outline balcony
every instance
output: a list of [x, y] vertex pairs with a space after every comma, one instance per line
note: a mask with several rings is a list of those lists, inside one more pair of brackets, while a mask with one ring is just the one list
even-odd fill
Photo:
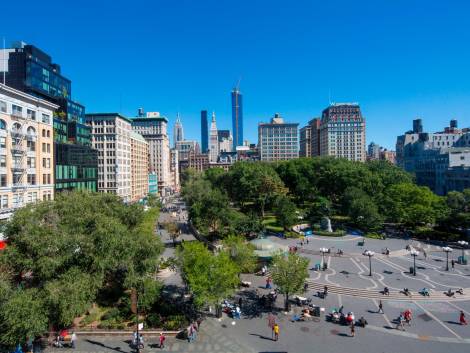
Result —
[[18, 191], [25, 190], [27, 187], [27, 185], [23, 184], [13, 184], [12, 187], [12, 191]]
[[24, 173], [25, 169], [26, 168], [22, 165], [18, 164], [13, 164], [11, 168], [12, 172], [16, 174], [20, 174]]
[[21, 111], [14, 111], [16, 110], [12, 111], [11, 116], [12, 118], [17, 119], [24, 119], [23, 115]]
[[26, 148], [24, 146], [20, 145], [13, 144], [11, 148], [11, 150], [12, 154], [17, 155], [22, 155], [26, 152]]
[[20, 130], [15, 129], [11, 129], [11, 136], [14, 138], [21, 138], [25, 136], [25, 134]]

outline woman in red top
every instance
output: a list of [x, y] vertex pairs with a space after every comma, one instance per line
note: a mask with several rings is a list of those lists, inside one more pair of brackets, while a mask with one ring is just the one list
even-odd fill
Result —
[[459, 320], [461, 325], [467, 325], [467, 321], [466, 321], [464, 312], [462, 310], [460, 313], [460, 316]]

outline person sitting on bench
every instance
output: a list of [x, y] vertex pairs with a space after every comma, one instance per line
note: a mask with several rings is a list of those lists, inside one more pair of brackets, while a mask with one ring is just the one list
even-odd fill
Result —
[[390, 294], [389, 291], [388, 287], [384, 287], [383, 294], [385, 295], [389, 295]]
[[464, 289], [460, 288], [457, 290], [455, 291], [461, 295], [463, 295], [463, 290]]

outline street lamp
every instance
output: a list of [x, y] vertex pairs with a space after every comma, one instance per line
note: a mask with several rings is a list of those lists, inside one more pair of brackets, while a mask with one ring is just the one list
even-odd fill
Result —
[[447, 246], [445, 247], [442, 248], [442, 249], [446, 254], [446, 271], [449, 271], [449, 263], [448, 261], [449, 257], [449, 253], [452, 252], [452, 248], [451, 248]]
[[411, 249], [410, 254], [412, 257], [413, 255], [414, 260], [413, 275], [416, 276], [416, 258], [419, 254], [419, 251], [415, 250], [416, 249]]
[[464, 264], [465, 262], [465, 249], [468, 245], [468, 242], [463, 240], [461, 240], [457, 242], [462, 248], [462, 251], [461, 264]]
[[329, 249], [322, 247], [324, 248], [321, 248], [319, 249], [322, 254], [322, 269], [324, 269], [325, 262], [325, 258], [324, 257], [326, 252], [327, 254], [328, 250]]
[[363, 254], [364, 256], [368, 256], [369, 258], [369, 263], [370, 271], [369, 276], [372, 276], [371, 259], [374, 255], [375, 254], [374, 252], [369, 250], [365, 250]]

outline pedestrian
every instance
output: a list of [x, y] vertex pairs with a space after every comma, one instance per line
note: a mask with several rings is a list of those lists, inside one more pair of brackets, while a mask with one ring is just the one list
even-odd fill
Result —
[[196, 322], [197, 324], [197, 330], [199, 331], [201, 323], [202, 323], [202, 319], [203, 318], [199, 317]]
[[279, 336], [280, 329], [278, 324], [276, 324], [278, 323], [274, 324], [273, 330], [274, 334], [274, 340], [278, 342]]
[[466, 320], [465, 315], [463, 311], [460, 311], [460, 314], [459, 321], [461, 325], [466, 325], [468, 324]]
[[423, 254], [426, 261], [427, 258], [427, 254], [425, 250], [423, 250]]
[[193, 323], [192, 325], [193, 337], [193, 341], [197, 339], [197, 327], [196, 323]]
[[355, 337], [355, 327], [354, 322], [351, 322], [351, 328], [350, 326], [351, 333], [351, 337]]
[[404, 314], [405, 322], [409, 325], [407, 326], [411, 326], [412, 315], [411, 310], [407, 309]]
[[380, 299], [378, 307], [378, 313], [380, 313], [384, 314], [383, 305], [382, 301]]
[[274, 325], [276, 324], [275, 320], [275, 316], [274, 315], [270, 313], [268, 316], [268, 327], [271, 329], [272, 333], [272, 339], [274, 339]]
[[193, 339], [193, 326], [190, 324], [187, 329], [188, 343], [191, 343]]
[[164, 348], [164, 343], [166, 338], [163, 333], [160, 333], [159, 340], [159, 348], [162, 349]]
[[307, 246], [309, 243], [309, 239], [310, 238], [306, 237], [306, 242]]
[[453, 258], [451, 261], [452, 270], [453, 268], [454, 270], [455, 264], [455, 262]]
[[76, 343], [77, 337], [74, 331], [72, 331], [71, 338], [71, 346], [74, 350], [76, 347]]
[[397, 324], [396, 329], [400, 329], [398, 328], [401, 327], [402, 331], [405, 331], [404, 326], [404, 319], [403, 314], [400, 314], [397, 320]]

